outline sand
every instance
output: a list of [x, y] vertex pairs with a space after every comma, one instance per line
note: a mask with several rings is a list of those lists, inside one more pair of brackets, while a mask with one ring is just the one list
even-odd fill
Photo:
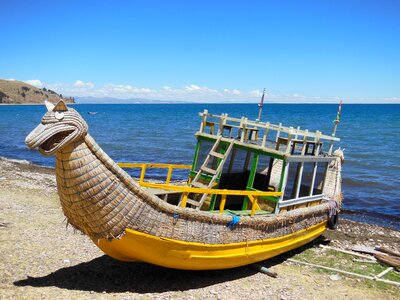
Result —
[[[182, 271], [163, 268], [143, 263], [125, 263], [114, 260], [104, 255], [87, 237], [68, 228], [59, 203], [53, 169], [47, 168], [0, 159], [0, 299], [241, 299], [384, 299], [395, 299], [400, 292], [400, 288], [383, 285], [371, 284], [369, 281], [346, 276], [332, 277], [332, 273], [322, 273], [313, 268], [299, 266], [285, 261], [289, 257], [293, 257], [305, 251], [322, 251], [318, 246], [320, 240], [292, 253], [261, 263], [278, 273], [278, 278], [272, 278], [258, 272], [250, 266], [227, 270], [213, 271]], [[347, 248], [354, 244], [374, 245], [384, 245], [400, 249], [400, 232], [372, 225], [347, 221], [342, 221], [337, 231], [329, 231], [323, 235], [331, 240], [330, 246]]]

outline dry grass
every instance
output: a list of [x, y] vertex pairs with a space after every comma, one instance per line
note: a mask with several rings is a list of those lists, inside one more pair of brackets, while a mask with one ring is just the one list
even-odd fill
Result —
[[[46, 99], [53, 103], [58, 101], [60, 99], [60, 95], [53, 91], [51, 91], [37, 88], [24, 82], [19, 81], [1, 80], [0, 78], [0, 103], [9, 104], [37, 103], [42, 103]], [[73, 100], [63, 97], [62, 99], [67, 103], [73, 103]]]

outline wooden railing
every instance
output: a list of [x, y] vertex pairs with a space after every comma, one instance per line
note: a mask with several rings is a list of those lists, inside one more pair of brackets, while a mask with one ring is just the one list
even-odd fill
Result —
[[171, 180], [173, 170], [176, 169], [191, 169], [192, 165], [167, 164], [142, 163], [129, 163], [121, 162], [117, 164], [122, 168], [141, 168], [141, 172], [140, 176], [139, 181], [140, 184], [144, 182], [146, 171], [147, 169], [152, 168], [164, 169], [168, 169], [168, 171], [166, 179], [165, 184], [169, 184]]
[[[240, 142], [255, 141], [262, 147], [271, 148], [271, 145], [267, 146], [267, 141], [271, 142], [275, 141], [275, 144], [272, 144], [275, 150], [280, 150], [278, 145], [286, 145], [286, 149], [283, 153], [287, 155], [293, 154], [294, 148], [297, 145], [311, 145], [322, 145], [326, 140], [330, 145], [328, 155], [332, 155], [333, 143], [336, 141], [340, 141], [340, 139], [334, 136], [321, 134], [323, 133], [319, 131], [313, 132], [303, 129], [284, 126], [280, 122], [278, 126], [267, 122], [251, 121], [244, 117], [240, 118], [234, 118], [230, 117], [226, 114], [217, 115], [211, 114], [206, 110], [198, 114], [202, 117], [199, 133], [208, 134], [209, 127], [209, 134], [218, 136], [221, 135], [231, 138], [237, 138]], [[320, 153], [314, 151], [317, 157]], [[275, 133], [271, 140], [271, 133]], [[319, 147], [319, 151], [322, 151], [322, 147]], [[226, 130], [229, 133], [226, 135]]]
[[[186, 202], [187, 198], [190, 193], [216, 195], [221, 195], [221, 199], [219, 209], [220, 214], [224, 212], [227, 196], [247, 196], [252, 204], [250, 216], [255, 216], [255, 211], [260, 209], [258, 204], [258, 200], [260, 197], [273, 196], [282, 196], [282, 192], [274, 192], [254, 191], [217, 189], [195, 188], [188, 186], [178, 186], [170, 184], [172, 173], [174, 169], [190, 169], [191, 165], [163, 164], [141, 163], [117, 163], [122, 168], [141, 168], [139, 183], [143, 187], [159, 189], [179, 192], [183, 195], [181, 203], [181, 207], [186, 207]], [[155, 168], [168, 169], [166, 180], [163, 184], [147, 182], [144, 180], [147, 168]]]
[[181, 204], [181, 207], [186, 207], [186, 201], [188, 194], [193, 193], [198, 194], [221, 195], [221, 201], [219, 211], [221, 214], [224, 211], [226, 202], [226, 197], [230, 195], [233, 196], [247, 196], [252, 204], [251, 214], [249, 215], [254, 216], [256, 210], [260, 209], [258, 205], [258, 200], [260, 197], [273, 196], [280, 196], [283, 194], [280, 192], [272, 192], [256, 191], [234, 190], [218, 189], [196, 188], [191, 187], [187, 186], [177, 186], [165, 184], [159, 184], [147, 182], [142, 182], [140, 186], [159, 189], [170, 190], [181, 192], [183, 196]]

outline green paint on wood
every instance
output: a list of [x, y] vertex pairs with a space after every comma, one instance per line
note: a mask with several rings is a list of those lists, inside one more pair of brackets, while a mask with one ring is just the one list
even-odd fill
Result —
[[[254, 180], [256, 175], [259, 158], [259, 154], [257, 154], [255, 153], [253, 157], [252, 163], [246, 189], [253, 189]], [[243, 210], [247, 209], [248, 205], [248, 201], [249, 201], [248, 197], [245, 197], [242, 208]]]
[[200, 146], [201, 143], [200, 138], [197, 142], [197, 143], [194, 156], [192, 165], [192, 169], [190, 170], [194, 171], [196, 170], [198, 157]]
[[284, 183], [285, 173], [286, 165], [289, 164], [285, 161], [283, 161], [281, 174], [279, 186], [278, 191], [282, 192], [282, 188]]

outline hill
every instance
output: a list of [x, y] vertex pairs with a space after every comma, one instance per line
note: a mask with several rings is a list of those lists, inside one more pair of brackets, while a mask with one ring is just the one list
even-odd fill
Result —
[[62, 96], [54, 91], [45, 88], [41, 89], [28, 84], [24, 82], [11, 80], [4, 80], [0, 79], [0, 104], [17, 104], [38, 103], [42, 103], [46, 99], [51, 102], [55, 102], [62, 99], [67, 103], [75, 103], [73, 97], [67, 98]]

